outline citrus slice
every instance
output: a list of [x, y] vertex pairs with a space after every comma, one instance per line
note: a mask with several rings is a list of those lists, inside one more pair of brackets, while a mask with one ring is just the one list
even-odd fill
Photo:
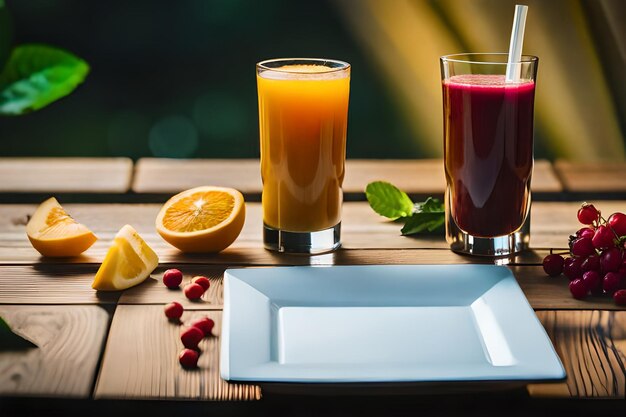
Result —
[[140, 236], [134, 228], [129, 225], [124, 225], [116, 235], [112, 244], [108, 251], [102, 264], [97, 272], [91, 287], [101, 291], [109, 291], [122, 290], [139, 284], [144, 281], [157, 266], [159, 261], [157, 255]]
[[33, 247], [44, 256], [51, 257], [66, 257], [77, 256], [89, 248], [97, 239], [93, 232], [84, 225], [77, 222], [67, 213], [54, 197], [52, 197], [40, 204], [26, 226], [26, 231], [29, 239]]
[[161, 209], [156, 220], [156, 228], [158, 233], [169, 243], [184, 252], [201, 253], [212, 253], [221, 251], [231, 245], [240, 234], [245, 220], [245, 206], [244, 199], [241, 193], [235, 189], [209, 186], [203, 186], [181, 192], [168, 200]]

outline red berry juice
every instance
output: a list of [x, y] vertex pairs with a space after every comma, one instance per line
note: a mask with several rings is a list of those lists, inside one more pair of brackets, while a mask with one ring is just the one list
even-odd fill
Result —
[[530, 186], [533, 164], [533, 116], [535, 83], [531, 80], [524, 80], [514, 84], [506, 84], [503, 75], [472, 75], [455, 75], [443, 81], [444, 137], [445, 172], [450, 189], [450, 210], [453, 218], [462, 230], [476, 237], [492, 237], [506, 235], [516, 231], [524, 223], [530, 199]]

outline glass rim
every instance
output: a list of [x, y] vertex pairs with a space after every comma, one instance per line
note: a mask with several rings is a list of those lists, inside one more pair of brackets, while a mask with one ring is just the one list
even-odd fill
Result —
[[[348, 62], [333, 59], [317, 58], [275, 58], [261, 61], [256, 64], [257, 69], [293, 74], [303, 74], [302, 71], [287, 70], [280, 66], [275, 67], [269, 66], [267, 64], [292, 62], [298, 62], [324, 66], [327, 70], [316, 72], [314, 74], [323, 74], [344, 71], [351, 68], [351, 66]], [[339, 66], [333, 67], [327, 66], [328, 63], [337, 65]]]
[[[451, 62], [471, 64], [494, 65], [507, 65], [508, 53], [504, 52], [498, 53], [459, 53], [440, 56], [440, 60], [444, 62]], [[492, 56], [505, 57], [504, 61], [495, 62], [491, 61], [483, 61], [471, 59], [477, 56]], [[534, 63], [538, 61], [538, 57], [533, 55], [525, 55], [527, 54], [521, 56], [521, 61], [515, 62], [515, 64], [526, 63]], [[468, 59], [459, 59], [463, 57]]]

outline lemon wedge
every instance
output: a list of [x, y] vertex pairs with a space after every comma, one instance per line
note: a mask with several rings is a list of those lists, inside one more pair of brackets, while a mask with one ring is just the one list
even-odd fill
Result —
[[108, 251], [102, 264], [97, 272], [91, 287], [100, 291], [113, 291], [126, 289], [139, 284], [144, 281], [157, 266], [159, 261], [157, 255], [140, 236], [134, 228], [129, 225], [124, 225], [117, 234], [111, 246]]
[[54, 197], [52, 197], [40, 204], [26, 226], [27, 235], [34, 248], [44, 256], [51, 257], [66, 257], [77, 256], [93, 245], [97, 238], [91, 230], [84, 225], [77, 222], [70, 216]]
[[231, 245], [239, 235], [245, 222], [245, 205], [244, 198], [240, 192], [234, 189], [225, 187], [203, 186], [184, 191], [170, 198], [161, 209], [156, 220], [156, 229], [163, 239], [183, 252], [202, 253], [212, 253], [221, 251]]

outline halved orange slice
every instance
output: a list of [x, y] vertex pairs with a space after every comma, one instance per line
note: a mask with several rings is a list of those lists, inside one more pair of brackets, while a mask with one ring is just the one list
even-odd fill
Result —
[[156, 228], [158, 233], [169, 243], [184, 252], [199, 253], [212, 253], [221, 251], [231, 245], [241, 233], [245, 219], [245, 203], [242, 194], [235, 189], [209, 186], [203, 186], [181, 192], [168, 200], [161, 209], [156, 220]]
[[26, 226], [27, 235], [34, 248], [44, 256], [51, 257], [66, 257], [77, 256], [89, 248], [97, 239], [93, 232], [84, 225], [77, 222], [67, 213], [54, 197], [53, 197], [40, 204]]

